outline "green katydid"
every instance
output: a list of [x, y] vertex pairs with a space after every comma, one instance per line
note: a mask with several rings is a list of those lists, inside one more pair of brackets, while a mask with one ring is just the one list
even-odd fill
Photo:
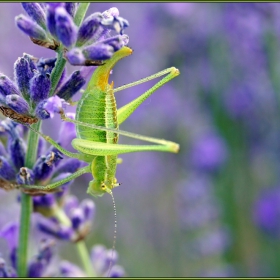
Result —
[[[88, 162], [87, 166], [80, 169], [66, 178], [51, 184], [44, 186], [32, 186], [24, 185], [22, 190], [35, 189], [45, 191], [50, 191], [79, 176], [85, 173], [92, 173], [94, 180], [90, 181], [87, 193], [96, 196], [101, 196], [105, 193], [112, 193], [112, 189], [119, 185], [115, 177], [116, 169], [118, 162], [117, 155], [125, 153], [147, 151], [156, 151], [177, 153], [179, 149], [179, 145], [173, 142], [154, 138], [119, 130], [119, 125], [125, 121], [136, 109], [147, 98], [160, 87], [179, 74], [179, 70], [173, 67], [169, 68], [151, 76], [129, 84], [113, 89], [113, 83], [109, 86], [108, 81], [111, 69], [121, 59], [131, 54], [132, 50], [127, 47], [123, 47], [112, 56], [104, 65], [100, 66], [95, 70], [91, 79], [82, 97], [79, 101], [77, 107], [75, 120], [66, 117], [63, 111], [61, 114], [61, 118], [76, 125], [77, 138], [73, 139], [72, 145], [79, 153], [73, 153], [68, 151], [63, 148], [48, 136], [44, 135], [37, 131], [43, 138], [55, 147], [66, 156]], [[114, 93], [123, 89], [131, 87], [162, 76], [167, 75], [163, 78], [151, 88], [139, 97], [117, 110]], [[122, 135], [158, 144], [160, 145], [124, 145], [118, 144], [118, 135]], [[30, 126], [33, 131], [34, 129]]]

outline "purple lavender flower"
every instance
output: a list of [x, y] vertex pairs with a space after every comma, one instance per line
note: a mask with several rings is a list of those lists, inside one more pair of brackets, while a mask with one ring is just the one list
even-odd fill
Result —
[[[87, 17], [79, 28], [74, 22], [74, 19], [77, 8], [77, 3], [48, 3], [46, 7], [46, 15], [43, 8], [38, 4], [31, 5], [25, 4], [23, 7], [31, 18], [26, 17], [22, 15], [18, 16], [16, 20], [18, 27], [25, 33], [30, 36], [33, 42], [39, 45], [56, 50], [61, 42], [66, 48], [66, 56], [69, 62], [74, 65], [93, 65], [98, 60], [105, 60], [110, 58], [113, 54], [117, 50], [128, 43], [128, 36], [122, 37], [118, 44], [114, 43], [114, 50], [108, 52], [107, 42], [105, 41], [100, 45], [98, 42], [107, 38], [108, 39], [110, 35], [110, 30], [113, 30], [117, 33], [122, 35], [125, 28], [129, 26], [128, 21], [118, 16], [119, 12], [116, 8], [112, 8], [102, 13], [95, 13]], [[95, 52], [91, 51], [90, 55], [82, 47], [91, 45], [96, 45]], [[48, 28], [49, 33], [47, 36], [43, 28]], [[83, 60], [82, 53], [88, 57]], [[96, 47], [99, 47], [99, 51], [97, 51]], [[107, 51], [105, 56], [105, 49]], [[103, 55], [100, 54], [103, 51]]]
[[90, 200], [82, 201], [80, 205], [75, 198], [75, 204], [73, 204], [73, 196], [65, 196], [65, 199], [59, 207], [61, 207], [69, 221], [68, 225], [60, 223], [55, 217], [55, 208], [55, 203], [55, 199], [58, 198], [55, 194], [51, 194], [46, 198], [48, 203], [47, 205], [44, 201], [37, 199], [35, 201], [36, 209], [40, 209], [40, 213], [48, 217], [53, 217], [55, 218], [49, 219], [40, 219], [37, 225], [39, 229], [43, 232], [56, 238], [73, 242], [76, 242], [85, 238], [89, 232], [92, 223], [95, 210], [94, 203]]
[[[91, 257], [92, 265], [98, 277], [106, 277], [117, 278], [125, 276], [125, 272], [122, 266], [116, 264], [118, 259], [118, 255], [115, 251], [112, 258], [112, 250], [108, 250], [102, 245], [95, 245], [91, 250]], [[67, 261], [62, 261], [60, 264], [60, 277], [86, 277], [86, 273], [77, 266]], [[109, 266], [111, 261], [112, 261], [112, 265], [109, 276], [108, 272]]]

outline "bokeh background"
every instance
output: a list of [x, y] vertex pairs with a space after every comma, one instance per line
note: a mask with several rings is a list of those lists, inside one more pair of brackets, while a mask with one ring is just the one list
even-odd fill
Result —
[[[181, 148], [179, 154], [148, 152], [122, 155], [123, 163], [118, 166], [117, 179], [123, 184], [114, 191], [118, 217], [117, 250], [119, 254], [119, 262], [125, 269], [128, 276], [146, 277], [161, 276], [267, 276], [280, 276], [280, 169], [280, 3], [92, 3], [88, 13], [107, 10], [111, 7], [118, 7], [121, 16], [127, 19], [131, 25], [125, 31], [130, 37], [129, 45], [134, 51], [133, 55], [123, 60], [115, 67], [111, 78], [117, 86], [138, 80], [171, 66], [180, 69], [181, 74], [156, 92], [120, 127], [124, 130], [178, 142]], [[32, 44], [15, 26], [14, 17], [23, 12], [19, 3], [0, 3], [0, 71], [13, 78], [13, 62], [25, 52], [38, 57], [54, 57], [53, 52]], [[95, 200], [97, 211], [93, 230], [87, 241], [89, 248], [95, 244], [102, 243], [111, 248], [113, 240], [114, 218], [111, 196], [105, 196]], [[1, 192], [0, 222], [18, 218], [18, 207], [15, 202], [16, 193], [5, 194]], [[154, 81], [116, 93], [118, 106], [122, 106], [136, 97], [153, 85]], [[72, 192], [82, 198], [86, 198], [86, 190], [89, 177], [84, 175], [72, 185]], [[43, 131], [54, 138], [62, 122], [58, 118], [44, 122]], [[73, 247], [66, 243], [60, 243], [60, 257], [78, 263]], [[121, 143], [135, 143], [135, 141], [121, 137]], [[5, 254], [5, 245], [1, 243], [1, 252]]]

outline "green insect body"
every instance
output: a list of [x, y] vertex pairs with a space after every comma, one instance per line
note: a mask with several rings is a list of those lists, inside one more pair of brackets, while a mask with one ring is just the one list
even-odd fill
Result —
[[[135, 110], [139, 106], [156, 90], [171, 79], [179, 75], [179, 71], [173, 67], [169, 68], [151, 76], [130, 84], [114, 89], [113, 84], [109, 85], [108, 82], [110, 71], [119, 60], [131, 54], [132, 50], [128, 47], [124, 47], [114, 54], [112, 58], [103, 65], [98, 67], [95, 71], [82, 97], [79, 101], [77, 107], [75, 120], [68, 118], [62, 112], [61, 116], [63, 120], [74, 123], [76, 126], [77, 138], [73, 139], [72, 146], [80, 153], [71, 153], [63, 148], [48, 136], [44, 135], [30, 127], [30, 128], [38, 133], [61, 152], [66, 155], [73, 158], [77, 158], [88, 163], [88, 166], [82, 168], [76, 172], [64, 179], [46, 186], [23, 186], [23, 188], [46, 190], [51, 190], [85, 173], [92, 173], [94, 180], [89, 182], [88, 193], [94, 196], [101, 196], [105, 193], [111, 193], [113, 188], [119, 185], [115, 177], [119, 154], [144, 151], [156, 151], [177, 153], [179, 149], [179, 145], [173, 142], [161, 139], [154, 138], [119, 130], [119, 125], [127, 119]], [[121, 108], [117, 109], [114, 93], [123, 89], [148, 81], [167, 74], [167, 75], [146, 92], [131, 102]], [[122, 135], [158, 144], [160, 145], [124, 145], [118, 144], [118, 135]]]

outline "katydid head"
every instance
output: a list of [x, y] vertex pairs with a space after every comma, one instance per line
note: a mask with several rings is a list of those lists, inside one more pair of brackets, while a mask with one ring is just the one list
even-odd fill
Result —
[[107, 185], [103, 182], [98, 181], [100, 180], [92, 180], [91, 182], [90, 180], [89, 186], [87, 192], [88, 193], [93, 196], [97, 197], [101, 197], [102, 196], [106, 193], [112, 194], [112, 186], [108, 185]]

